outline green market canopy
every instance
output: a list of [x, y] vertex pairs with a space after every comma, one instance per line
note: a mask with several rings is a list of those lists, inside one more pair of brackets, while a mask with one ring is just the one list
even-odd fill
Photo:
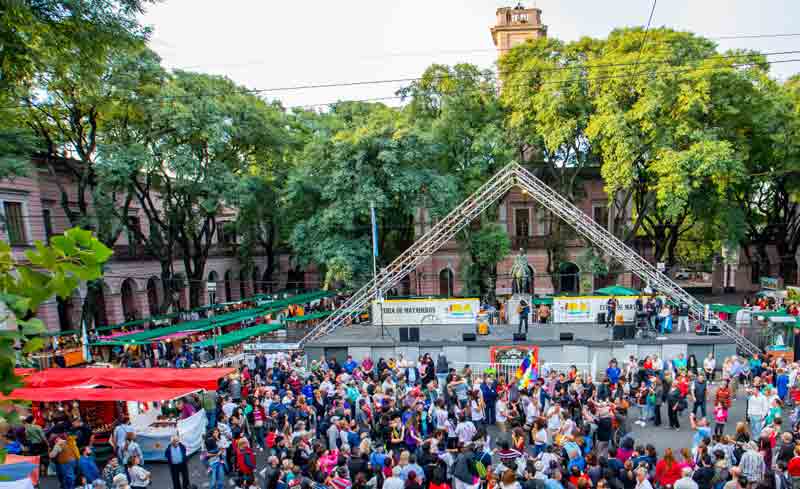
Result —
[[302, 316], [298, 316], [286, 318], [282, 321], [287, 322], [298, 322], [318, 319], [326, 317], [333, 313], [331, 311], [324, 311], [318, 312]]
[[[258, 294], [254, 296], [237, 301], [205, 305], [191, 310], [190, 312], [200, 312], [209, 310], [222, 308], [230, 305], [245, 302], [259, 302], [259, 306], [283, 307], [287, 307], [292, 304], [299, 304], [333, 296], [335, 296], [337, 292], [327, 291], [316, 291], [301, 294], [278, 300], [273, 298], [278, 294]], [[178, 317], [180, 313], [177, 312], [143, 319], [134, 320], [112, 325], [96, 328], [96, 332], [104, 332], [127, 327], [135, 327], [156, 321], [169, 320]], [[79, 332], [65, 334], [80, 334]]]
[[254, 336], [258, 336], [284, 328], [282, 324], [262, 324], [221, 335], [202, 341], [193, 344], [192, 346], [200, 348], [213, 347], [218, 347], [222, 348], [232, 346], [240, 343]]
[[535, 297], [533, 300], [533, 304], [536, 305], [547, 305], [552, 306], [554, 302], [553, 297]]
[[595, 295], [604, 296], [637, 296], [641, 294], [641, 292], [637, 290], [622, 286], [616, 285], [602, 288], [595, 290]]
[[728, 314], [733, 315], [737, 314], [743, 307], [734, 305], [720, 304], [710, 304], [710, 311], [717, 313], [724, 313]]
[[139, 332], [133, 333], [115, 338], [111, 340], [101, 341], [92, 344], [96, 346], [116, 346], [136, 344], [147, 344], [159, 338], [179, 333], [188, 332], [201, 332], [216, 328], [238, 323], [250, 319], [268, 314], [272, 312], [279, 312], [281, 308], [264, 307], [260, 308], [238, 311], [197, 320], [184, 322], [176, 325]]

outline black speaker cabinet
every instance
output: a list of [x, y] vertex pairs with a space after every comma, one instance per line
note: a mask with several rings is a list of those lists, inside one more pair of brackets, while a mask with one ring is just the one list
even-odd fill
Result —
[[606, 313], [598, 313], [596, 319], [596, 323], [599, 324], [605, 324], [606, 322], [607, 317]]
[[409, 342], [409, 328], [407, 327], [399, 327], [400, 342]]
[[625, 339], [625, 327], [621, 325], [616, 325], [614, 326], [613, 327], [613, 341], [621, 341]]
[[565, 341], [573, 341], [574, 337], [573, 333], [569, 332], [561, 332], [559, 336], [560, 341], [564, 342]]
[[527, 338], [526, 334], [522, 333], [514, 333], [513, 336], [513, 341], [516, 342], [526, 341], [528, 339]]
[[408, 341], [411, 342], [417, 342], [417, 344], [420, 340], [420, 328], [418, 327], [409, 327], [408, 330]]
[[474, 333], [463, 333], [462, 338], [463, 342], [475, 342], [476, 340], [476, 334]]

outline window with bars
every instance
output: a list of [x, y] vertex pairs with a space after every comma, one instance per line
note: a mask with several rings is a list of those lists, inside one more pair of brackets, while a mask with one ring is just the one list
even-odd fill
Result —
[[515, 235], [518, 237], [528, 237], [530, 228], [530, 214], [528, 208], [524, 208], [520, 209], [515, 209]]
[[609, 220], [609, 209], [607, 205], [603, 204], [594, 204], [592, 209], [593, 213], [593, 220], [604, 228], [608, 228]]
[[50, 209], [43, 209], [43, 222], [46, 241], [50, 242], [49, 241], [53, 233], [52, 218]]
[[8, 237], [9, 243], [13, 245], [27, 245], [28, 243], [25, 223], [23, 213], [23, 205], [19, 202], [11, 202], [5, 201], [3, 205], [6, 232]]

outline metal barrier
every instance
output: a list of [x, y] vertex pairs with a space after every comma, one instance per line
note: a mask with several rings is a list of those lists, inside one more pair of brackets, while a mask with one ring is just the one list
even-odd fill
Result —
[[[472, 375], [469, 381], [471, 382], [478, 378], [483, 376], [487, 371], [491, 371], [498, 377], [505, 376], [508, 381], [516, 378], [516, 373], [519, 366], [519, 362], [505, 362], [501, 363], [483, 362], [451, 362], [452, 367], [456, 369], [457, 373], [462, 374], [466, 366], [470, 367], [472, 371]], [[576, 362], [571, 363], [565, 362], [543, 362], [540, 366], [541, 370], [540, 375], [546, 375], [552, 371], [561, 372], [566, 373], [572, 366], [576, 367], [581, 376], [585, 377], [591, 374], [593, 381], [597, 381], [596, 375], [597, 371], [597, 355], [595, 354], [591, 362]]]

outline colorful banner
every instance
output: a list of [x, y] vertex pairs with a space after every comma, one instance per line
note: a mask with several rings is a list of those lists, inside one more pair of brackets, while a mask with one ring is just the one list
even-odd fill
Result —
[[[553, 319], [555, 323], [596, 323], [599, 313], [606, 315], [607, 311], [608, 296], [580, 296], [578, 297], [555, 297], [553, 308]], [[637, 297], [617, 297], [617, 314], [622, 314], [624, 322], [633, 322], [635, 319], [635, 308]]]
[[372, 319], [374, 325], [401, 325], [410, 326], [448, 324], [475, 324], [480, 308], [480, 302], [478, 298], [468, 298], [462, 299], [452, 298], [450, 299], [413, 299], [374, 301], [372, 307]]
[[538, 359], [539, 357], [539, 347], [536, 345], [514, 345], [512, 346], [494, 346], [490, 347], [490, 359], [491, 363], [511, 364], [519, 365], [522, 362], [524, 358], [528, 356], [530, 352], [534, 352], [534, 357]]
[[761, 288], [766, 289], [776, 290], [780, 288], [780, 281], [778, 277], [763, 277], [763, 276], [759, 278], [759, 281]]
[[[201, 449], [203, 442], [203, 436], [205, 432], [208, 421], [204, 410], [200, 410], [189, 418], [177, 421], [177, 433], [181, 441], [187, 447], [187, 455], [192, 454]], [[170, 443], [174, 431], [165, 429], [158, 429], [150, 432], [137, 432], [137, 440], [142, 450], [145, 461], [166, 461], [165, 452], [167, 447]]]

